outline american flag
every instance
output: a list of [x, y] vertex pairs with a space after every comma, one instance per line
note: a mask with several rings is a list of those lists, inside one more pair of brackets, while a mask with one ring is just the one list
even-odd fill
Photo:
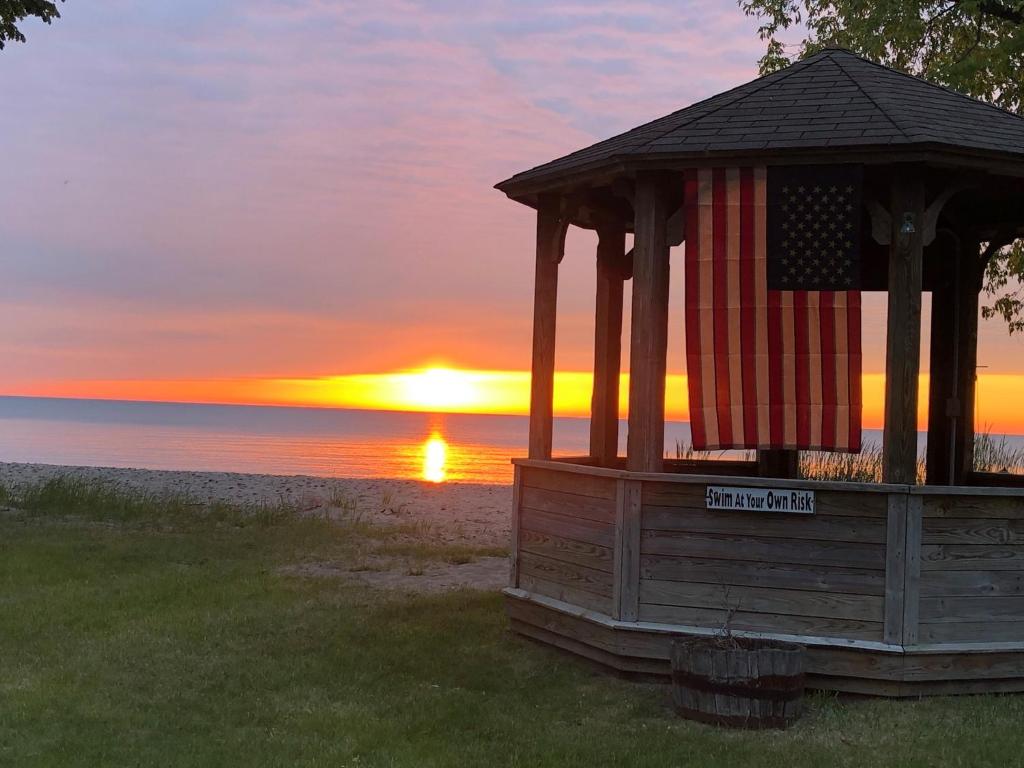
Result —
[[685, 180], [686, 262], [686, 350], [692, 440], [695, 449], [790, 448], [856, 452], [861, 448], [861, 326], [860, 267], [861, 169], [857, 165], [711, 168], [689, 171]]

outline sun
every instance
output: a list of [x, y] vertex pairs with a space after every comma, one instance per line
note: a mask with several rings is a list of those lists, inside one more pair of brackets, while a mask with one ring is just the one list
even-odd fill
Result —
[[402, 383], [404, 391], [402, 399], [405, 403], [427, 410], [445, 410], [471, 407], [481, 399], [479, 388], [471, 373], [443, 367], [433, 367], [418, 371], [411, 372], [403, 376]]

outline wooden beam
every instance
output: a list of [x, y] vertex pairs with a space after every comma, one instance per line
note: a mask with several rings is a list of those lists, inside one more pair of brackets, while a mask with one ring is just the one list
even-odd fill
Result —
[[930, 329], [929, 381], [926, 469], [926, 482], [930, 485], [948, 485], [953, 482], [952, 441], [952, 425], [956, 404], [958, 353], [957, 347], [958, 305], [959, 298], [954, 279], [957, 271], [956, 257], [960, 254], [954, 254], [954, 259], [933, 265], [934, 284], [932, 290]]
[[984, 263], [979, 257], [979, 245], [967, 239], [963, 244], [959, 258], [956, 290], [958, 295], [958, 322], [956, 419], [953, 428], [954, 438], [953, 475], [950, 482], [955, 485], [965, 484], [966, 478], [974, 472], [974, 447], [975, 429], [974, 414], [976, 390], [979, 295], [982, 285]]
[[913, 645], [919, 642], [919, 628], [923, 518], [923, 500], [920, 495], [910, 494], [907, 501], [905, 546], [906, 554], [903, 606], [904, 610], [903, 625], [903, 645]]
[[567, 220], [562, 212], [561, 199], [556, 195], [542, 195], [538, 205], [532, 364], [529, 439], [529, 458], [550, 459], [552, 448], [553, 401], [555, 353], [555, 338], [558, 268], [564, 249], [564, 242]]
[[653, 173], [638, 173], [636, 184], [635, 203], [630, 371], [629, 420], [627, 450], [627, 468], [632, 471], [662, 472], [664, 453], [664, 428], [669, 278], [669, 251], [666, 228], [668, 209], [665, 175]]
[[621, 222], [603, 224], [598, 230], [595, 326], [594, 375], [591, 408], [590, 455], [598, 466], [612, 466], [618, 451], [618, 418], [623, 302], [625, 228]]
[[617, 483], [616, 516], [616, 526], [613, 567], [613, 618], [625, 621], [637, 621], [639, 608], [641, 528], [642, 502], [642, 485], [641, 481], [619, 479]]
[[883, 437], [883, 482], [915, 484], [917, 447], [917, 394], [919, 370], [923, 255], [923, 216], [925, 208], [925, 188], [919, 173], [912, 169], [897, 169], [892, 186], [892, 228], [888, 277], [888, 316], [886, 370], [885, 418]]
[[522, 468], [517, 465], [514, 470], [512, 516], [511, 525], [510, 558], [510, 569], [509, 586], [514, 588], [519, 586], [520, 546], [520, 511], [522, 491]]
[[906, 588], [907, 534], [907, 508], [910, 494], [906, 492], [888, 494], [886, 555], [885, 566], [885, 589], [883, 641], [887, 643], [903, 644]]
[[761, 477], [799, 479], [799, 451], [788, 449], [757, 450], [757, 461], [758, 475]]
[[956, 275], [957, 317], [956, 398], [952, 408], [953, 456], [951, 485], [966, 485], [974, 474], [974, 459], [975, 425], [974, 414], [976, 394], [979, 296], [988, 262], [998, 250], [1016, 239], [1016, 232], [1008, 228], [996, 233], [983, 252], [975, 239], [964, 239], [959, 250]]

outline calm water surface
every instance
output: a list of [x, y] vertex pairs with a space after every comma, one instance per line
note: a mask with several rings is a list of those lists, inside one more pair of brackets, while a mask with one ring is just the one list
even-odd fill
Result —
[[[190, 470], [362, 477], [391, 477], [493, 483], [511, 482], [510, 457], [525, 455], [528, 429], [527, 417], [409, 413], [309, 408], [186, 404], [40, 398], [0, 397], [0, 461]], [[586, 453], [588, 445], [587, 419], [555, 419], [556, 450], [561, 455]], [[685, 423], [672, 433], [689, 437]]]
[[[486, 483], [508, 483], [512, 476], [510, 458], [526, 455], [528, 419], [520, 416], [429, 414], [285, 407], [209, 405], [39, 398], [0, 397], [0, 461], [185, 470], [362, 477], [390, 477]], [[588, 420], [558, 417], [553, 430], [556, 455], [578, 455], [588, 452]], [[676, 441], [689, 442], [689, 426], [682, 421], [666, 424], [666, 452], [674, 453]], [[866, 429], [865, 442], [880, 442], [880, 433]], [[625, 448], [625, 424], [620, 422], [620, 450]]]

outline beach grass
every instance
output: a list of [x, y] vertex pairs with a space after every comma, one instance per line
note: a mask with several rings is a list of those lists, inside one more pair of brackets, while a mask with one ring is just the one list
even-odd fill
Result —
[[[859, 453], [847, 453], [812, 451], [800, 451], [800, 473], [803, 478], [816, 480], [862, 482], [882, 482], [882, 446], [876, 442], [866, 442]], [[1024, 474], [1024, 447], [1013, 446], [1005, 436], [994, 436], [988, 431], [975, 434], [975, 470], [981, 472]], [[676, 440], [675, 459], [721, 459], [730, 457], [736, 460], [752, 461], [756, 459], [756, 451], [697, 451], [690, 444]], [[925, 454], [918, 455], [916, 470], [917, 482], [922, 485], [925, 481], [926, 469]]]
[[[498, 593], [461, 591], [426, 597], [374, 590], [345, 580], [303, 577], [286, 567], [299, 561], [356, 558], [365, 547], [397, 542], [384, 531], [367, 538], [368, 525], [303, 514], [285, 505], [271, 509], [197, 505], [186, 499], [145, 496], [67, 480], [3, 493], [0, 540], [0, 766], [709, 766], [1001, 766], [1018, 764], [1024, 747], [1024, 696], [980, 696], [899, 701], [810, 696], [806, 716], [788, 733], [732, 732], [683, 721], [672, 715], [666, 686], [626, 682], [597, 672], [585, 662], [510, 635]], [[425, 540], [417, 554], [442, 559], [451, 554], [443, 544]]]
[[983, 472], [1024, 474], [1024, 446], [1018, 447], [1011, 445], [1008, 441], [1006, 436], [993, 436], [988, 432], [976, 435], [975, 442], [975, 470]]

